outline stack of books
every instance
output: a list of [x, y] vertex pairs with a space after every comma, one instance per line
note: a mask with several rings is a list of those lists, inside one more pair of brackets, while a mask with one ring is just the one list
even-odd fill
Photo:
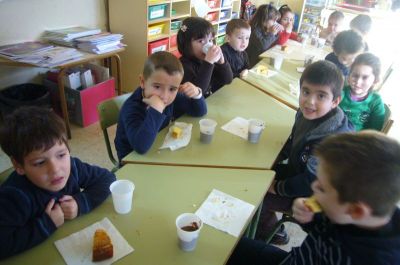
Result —
[[126, 46], [120, 42], [124, 35], [118, 34], [113, 34], [108, 32], [104, 32], [99, 34], [75, 39], [77, 43], [77, 48], [90, 53], [101, 54], [113, 51], [121, 48]]
[[74, 39], [78, 38], [92, 35], [100, 33], [102, 31], [99, 29], [94, 29], [83, 27], [72, 27], [68, 28], [53, 30], [46, 30], [43, 36], [44, 39], [56, 44], [72, 47], [75, 47], [75, 44]]
[[4, 57], [11, 60], [36, 65], [42, 67], [53, 67], [69, 62], [76, 60], [82, 57], [84, 55], [78, 51], [74, 48], [70, 48], [57, 46], [56, 47], [50, 44], [38, 42], [26, 42], [22, 43], [7, 45], [0, 47], [0, 56]]

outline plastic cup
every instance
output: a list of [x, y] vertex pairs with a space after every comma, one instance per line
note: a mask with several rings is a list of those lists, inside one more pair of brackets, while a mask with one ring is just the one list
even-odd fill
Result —
[[306, 67], [310, 65], [310, 63], [311, 65], [313, 61], [315, 56], [313, 55], [305, 55], [304, 63], [304, 67]]
[[200, 127], [200, 141], [203, 143], [207, 144], [211, 142], [212, 140], [213, 134], [214, 134], [217, 123], [217, 122], [211, 119], [202, 119], [199, 121]]
[[195, 214], [191, 213], [183, 213], [177, 217], [176, 221], [176, 225], [178, 238], [178, 243], [180, 248], [184, 251], [193, 251], [196, 247], [199, 236], [200, 230], [202, 229], [203, 223], [199, 216]]
[[213, 43], [209, 42], [207, 43], [204, 45], [203, 44], [202, 50], [204, 54], [207, 54], [208, 50], [213, 46]]
[[276, 70], [280, 70], [284, 59], [283, 56], [277, 55], [274, 57], [274, 61], [273, 65]]
[[110, 189], [112, 196], [114, 208], [117, 213], [122, 214], [126, 214], [130, 212], [131, 211], [132, 203], [133, 192], [135, 188], [135, 186], [132, 181], [126, 180], [116, 180], [110, 185]]
[[265, 125], [263, 121], [256, 119], [252, 119], [249, 121], [248, 134], [248, 141], [251, 143], [258, 143], [259, 140], [263, 130], [265, 127]]
[[303, 47], [306, 46], [307, 42], [309, 38], [309, 35], [307, 34], [302, 34], [301, 37], [301, 42]]
[[317, 41], [317, 48], [323, 48], [325, 46], [326, 40], [327, 39], [322, 38], [318, 38]]

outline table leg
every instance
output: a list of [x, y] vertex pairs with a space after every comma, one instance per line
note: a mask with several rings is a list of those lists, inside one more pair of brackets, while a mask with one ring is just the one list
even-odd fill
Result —
[[61, 68], [58, 77], [58, 87], [62, 112], [63, 117], [66, 127], [68, 139], [71, 139], [71, 131], [70, 127], [68, 111], [67, 107], [66, 96], [65, 98], [64, 79], [65, 73], [67, 69], [68, 68]]
[[251, 238], [249, 239], [254, 239], [255, 237], [256, 232], [260, 216], [262, 208], [262, 204], [260, 204], [255, 215], [253, 217], [250, 223], [247, 228], [245, 233], [246, 237]]
[[121, 60], [119, 55], [117, 54], [115, 54], [111, 57], [114, 58], [116, 65], [116, 77], [115, 77], [117, 81], [117, 95], [121, 95], [122, 93], [121, 76]]

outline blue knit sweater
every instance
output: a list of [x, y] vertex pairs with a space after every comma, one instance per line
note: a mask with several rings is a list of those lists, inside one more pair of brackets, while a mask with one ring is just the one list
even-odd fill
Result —
[[121, 109], [117, 127], [116, 136], [114, 143], [116, 148], [119, 161], [124, 157], [134, 150], [140, 154], [146, 153], [151, 147], [159, 131], [168, 125], [171, 121], [185, 113], [197, 117], [204, 116], [207, 112], [207, 108], [205, 100], [203, 96], [199, 99], [193, 99], [186, 97], [183, 93], [178, 93], [173, 103], [167, 106], [162, 113], [159, 112], [151, 107], [148, 107], [142, 100], [142, 89], [139, 87], [126, 101]]
[[0, 259], [5, 258], [31, 248], [47, 239], [57, 228], [49, 216], [45, 213], [45, 209], [50, 200], [54, 198], [56, 201], [65, 195], [73, 196], [78, 206], [78, 216], [87, 213], [100, 204], [108, 197], [110, 184], [116, 179], [114, 174], [105, 169], [87, 164], [82, 162], [76, 158], [71, 158], [71, 172], [68, 180], [64, 188], [57, 192], [52, 192], [41, 189], [28, 180], [25, 175], [19, 175], [14, 171], [0, 187]]

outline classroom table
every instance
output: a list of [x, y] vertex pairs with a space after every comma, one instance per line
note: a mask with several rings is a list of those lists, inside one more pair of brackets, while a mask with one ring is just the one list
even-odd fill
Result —
[[[255, 65], [248, 73], [248, 75], [242, 78], [245, 81], [293, 109], [297, 110], [299, 106], [299, 82], [301, 75], [296, 69], [303, 66], [303, 62], [298, 61], [294, 60], [284, 60], [281, 69], [279, 70], [274, 69], [274, 67], [270, 65], [270, 58], [263, 58], [260, 62]], [[276, 74], [269, 77], [264, 74], [257, 73], [257, 69], [260, 65], [265, 66], [269, 69], [268, 71], [276, 72]]]
[[[65, 93], [64, 77], [67, 70], [72, 67], [87, 63], [91, 61], [105, 59], [114, 59], [116, 69], [115, 73], [115, 77], [117, 84], [117, 94], [121, 95], [122, 91], [121, 80], [121, 62], [120, 58], [118, 54], [126, 49], [121, 48], [119, 49], [102, 54], [93, 54], [84, 52], [79, 50], [83, 55], [83, 56], [75, 60], [58, 65], [52, 68], [59, 69], [58, 80], [58, 88], [60, 96], [60, 103], [63, 117], [66, 127], [68, 138], [71, 138], [71, 132], [69, 118]], [[35, 65], [11, 60], [6, 58], [0, 57], [0, 65], [12, 66], [21, 67], [40, 67]]]
[[322, 48], [318, 48], [315, 46], [310, 44], [310, 39], [304, 46], [299, 42], [292, 40], [288, 40], [286, 44], [288, 46], [287, 51], [281, 51], [281, 45], [277, 45], [267, 50], [260, 55], [261, 58], [267, 58], [274, 57], [278, 55], [283, 56], [287, 60], [296, 60], [304, 62], [304, 60], [307, 55], [311, 55], [315, 56], [313, 61], [319, 60], [323, 60], [328, 53], [332, 52], [332, 48], [326, 45]]
[[[204, 144], [200, 142], [199, 122], [200, 118], [189, 117], [185, 115], [176, 120], [180, 122], [192, 123], [193, 125], [190, 143], [186, 147], [173, 151], [166, 149], [159, 150], [169, 129], [165, 128], [159, 132], [150, 150], [144, 155], [132, 152], [122, 159], [122, 163], [176, 165], [233, 168], [260, 169], [271, 169], [279, 153], [290, 134], [295, 115], [295, 111], [240, 79], [236, 78], [230, 84], [225, 86], [207, 98], [208, 113], [205, 117], [216, 120], [218, 124], [216, 131], [210, 144]], [[222, 130], [222, 126], [238, 116], [246, 119], [257, 118], [265, 121], [266, 126], [257, 144], [253, 144], [242, 138]]]
[[77, 232], [106, 217], [110, 220], [121, 234], [135, 250], [113, 264], [168, 265], [197, 265], [220, 265], [224, 264], [239, 239], [205, 224], [201, 231], [197, 247], [192, 253], [179, 250], [175, 222], [177, 215], [186, 212], [195, 212], [213, 189], [219, 190], [256, 206], [260, 204], [275, 174], [273, 171], [249, 170], [229, 170], [214, 168], [131, 165], [126, 165], [116, 173], [118, 179], [128, 179], [134, 182], [135, 186], [132, 211], [125, 215], [120, 215], [115, 212], [110, 197], [102, 204], [91, 212], [72, 221], [68, 221], [44, 242], [37, 246], [20, 254], [0, 262], [0, 264], [53, 264], [66, 264], [53, 243], [71, 234]]

